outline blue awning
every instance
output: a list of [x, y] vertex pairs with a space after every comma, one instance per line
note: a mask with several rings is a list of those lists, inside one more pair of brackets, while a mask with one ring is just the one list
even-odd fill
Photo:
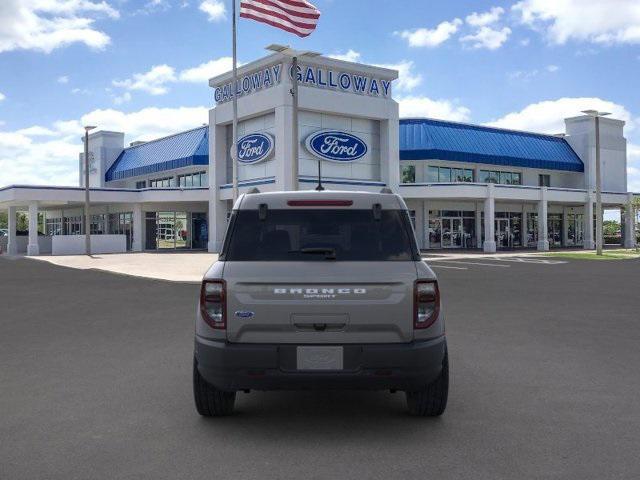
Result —
[[127, 148], [120, 154], [114, 163], [105, 174], [105, 181], [118, 180], [196, 165], [209, 165], [208, 146], [208, 126], [203, 126], [198, 128], [155, 140], [139, 145]]
[[556, 136], [508, 130], [429, 119], [401, 119], [400, 124], [400, 160], [445, 160], [475, 163], [580, 172], [584, 171], [583, 163], [565, 139]]

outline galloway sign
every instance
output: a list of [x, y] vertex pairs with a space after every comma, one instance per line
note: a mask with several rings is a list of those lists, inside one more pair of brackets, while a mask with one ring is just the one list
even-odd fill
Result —
[[254, 133], [242, 137], [238, 139], [238, 161], [245, 164], [254, 164], [268, 159], [273, 154], [275, 142], [272, 136], [264, 133]]
[[363, 157], [367, 152], [368, 148], [365, 142], [358, 137], [349, 133], [331, 130], [313, 133], [306, 138], [306, 146], [310, 153], [319, 158], [330, 161], [342, 163], [351, 162], [355, 161]]
[[[236, 89], [236, 93], [238, 97], [248, 95], [260, 90], [269, 88], [279, 83], [281, 78], [282, 64], [276, 64], [251, 73], [238, 78]], [[232, 100], [234, 95], [232, 81], [223, 85], [217, 86], [214, 91], [214, 101], [219, 104]]]
[[[353, 93], [386, 98], [391, 97], [391, 80], [377, 78], [358, 73], [351, 73], [322, 67], [299, 65], [297, 69], [297, 78], [300, 85], [334, 90], [349, 93]], [[290, 78], [293, 78], [293, 67], [290, 68]]]

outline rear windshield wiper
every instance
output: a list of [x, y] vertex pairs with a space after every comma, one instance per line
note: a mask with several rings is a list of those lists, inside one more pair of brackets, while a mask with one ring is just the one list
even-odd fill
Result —
[[303, 248], [299, 250], [295, 250], [288, 252], [291, 253], [316, 254], [325, 254], [325, 258], [329, 260], [336, 260], [336, 252], [335, 248], [321, 247], [306, 247], [308, 248]]

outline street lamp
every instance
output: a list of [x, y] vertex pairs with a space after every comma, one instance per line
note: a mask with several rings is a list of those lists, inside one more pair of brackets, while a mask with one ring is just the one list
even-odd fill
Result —
[[290, 91], [293, 100], [292, 115], [292, 190], [298, 190], [299, 150], [298, 113], [298, 79], [297, 75], [298, 61], [298, 57], [306, 57], [310, 58], [320, 56], [320, 53], [309, 51], [299, 51], [283, 45], [275, 44], [271, 44], [265, 49], [279, 53], [292, 58], [292, 87]]
[[84, 160], [85, 174], [84, 178], [85, 188], [85, 205], [84, 209], [85, 219], [85, 251], [86, 255], [91, 255], [91, 250], [90, 227], [91, 223], [90, 214], [90, 202], [89, 179], [89, 153], [88, 149], [89, 135], [89, 131], [98, 127], [93, 126], [84, 126], [85, 133], [84, 140]]
[[601, 117], [607, 116], [611, 114], [607, 112], [602, 112], [595, 110], [586, 110], [581, 112], [594, 118], [595, 118], [596, 166], [596, 254], [601, 256], [603, 252], [603, 221], [602, 200], [601, 196], [602, 192], [600, 152], [600, 131], [599, 126]]

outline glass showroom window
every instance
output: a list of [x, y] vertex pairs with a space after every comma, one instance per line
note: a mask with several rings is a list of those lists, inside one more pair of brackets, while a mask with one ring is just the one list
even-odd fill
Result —
[[431, 183], [469, 182], [473, 182], [473, 169], [454, 168], [446, 167], [429, 166], [427, 170], [427, 181]]
[[490, 183], [510, 185], [522, 185], [522, 180], [521, 173], [515, 172], [492, 171], [486, 170], [480, 170], [480, 183]]
[[415, 180], [416, 168], [413, 164], [408, 166], [404, 166], [402, 167], [401, 176], [401, 183], [405, 184], [410, 183], [415, 183]]
[[62, 226], [63, 222], [61, 218], [46, 218], [46, 235], [48, 236], [59, 235], [63, 235], [63, 230]]
[[539, 177], [539, 186], [543, 187], [550, 187], [550, 175], [546, 174], [540, 174]]
[[181, 175], [178, 176], [178, 185], [183, 188], [203, 187], [208, 185], [208, 177], [205, 171], [197, 172], [197, 173]]
[[106, 214], [98, 214], [96, 215], [91, 215], [90, 228], [90, 233], [93, 235], [100, 234], [104, 234], [105, 230], [106, 220]]
[[174, 187], [175, 185], [175, 179], [172, 177], [165, 177], [167, 178], [158, 179], [154, 179], [149, 181], [149, 187], [152, 188], [163, 188]]
[[137, 180], [135, 189], [142, 189], [146, 188], [146, 181], [138, 181]]

